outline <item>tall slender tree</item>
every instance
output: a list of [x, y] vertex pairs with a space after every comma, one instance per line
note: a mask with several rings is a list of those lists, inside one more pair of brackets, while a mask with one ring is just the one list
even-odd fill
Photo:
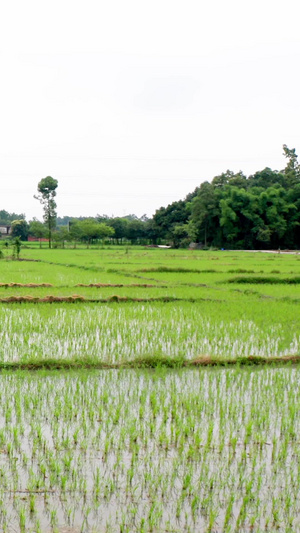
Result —
[[56, 193], [56, 189], [58, 185], [58, 181], [51, 177], [52, 176], [47, 176], [38, 183], [38, 194], [33, 197], [37, 198], [43, 206], [44, 214], [43, 216], [45, 225], [47, 226], [48, 232], [49, 244], [49, 248], [51, 248], [52, 236], [52, 231], [56, 225], [56, 208], [57, 206], [55, 200]]

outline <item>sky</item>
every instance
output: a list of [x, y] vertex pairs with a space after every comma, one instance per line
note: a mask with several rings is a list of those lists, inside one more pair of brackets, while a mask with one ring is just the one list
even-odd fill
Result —
[[156, 209], [183, 198], [203, 182], [229, 169], [249, 175], [266, 167], [279, 170], [286, 166], [281, 145], [286, 144], [300, 154], [300, 37], [299, 26], [300, 4], [297, 0], [205, 0], [102, 0], [16, 1], [3, 3], [0, 15], [0, 209], [42, 219], [42, 205], [34, 198], [39, 180], [49, 175], [58, 180], [57, 211], [59, 216], [95, 216], [99, 214], [122, 216], [129, 214], [152, 216]]

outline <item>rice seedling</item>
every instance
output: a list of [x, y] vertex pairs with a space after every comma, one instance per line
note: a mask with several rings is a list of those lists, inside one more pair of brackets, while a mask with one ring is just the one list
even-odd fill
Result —
[[[118, 248], [103, 250], [24, 250], [24, 257], [38, 261], [0, 262], [0, 298], [15, 298], [19, 303], [1, 304], [0, 347], [0, 399], [0, 529], [4, 531], [59, 531], [68, 527], [80, 531], [192, 531], [296, 531], [300, 528], [299, 515], [300, 465], [297, 452], [299, 428], [299, 366], [293, 366], [299, 354], [298, 284], [290, 284], [300, 273], [296, 256], [265, 257], [261, 254], [230, 252], [207, 252], [130, 250], [130, 254]], [[253, 282], [248, 288], [237, 282], [227, 283], [234, 273]], [[43, 362], [44, 372], [9, 372], [13, 368], [38, 368]], [[288, 282], [272, 284], [255, 282], [263, 278]], [[286, 367], [272, 367], [281, 356]], [[94, 369], [99, 365], [107, 369], [85, 371], [84, 366]], [[218, 368], [207, 366], [222, 362], [226, 366]], [[50, 372], [50, 368], [60, 368], [60, 372]]]
[[[171, 528], [176, 530], [207, 531], [218, 528], [225, 531], [247, 528], [286, 528], [293, 524], [297, 530], [299, 513], [298, 494], [300, 471], [296, 453], [297, 445], [294, 435], [299, 429], [299, 420], [291, 408], [298, 399], [299, 368], [282, 369], [203, 369], [174, 371], [106, 371], [59, 374], [3, 374], [0, 378], [3, 403], [13, 394], [22, 408], [24, 431], [18, 434], [19, 446], [14, 438], [15, 404], [12, 410], [12, 424], [1, 420], [7, 453], [2, 455], [1, 498], [15, 529], [30, 531], [38, 520], [42, 530], [58, 530], [66, 524], [86, 530], [104, 530], [106, 520], [110, 523], [112, 531], [119, 531], [120, 525], [130, 531], [138, 531], [144, 517], [143, 530]], [[5, 523], [5, 516], [0, 515], [0, 524]], [[15, 468], [16, 462], [22, 464], [22, 468]], [[13, 493], [16, 506], [10, 501]], [[113, 416], [118, 411], [117, 423]], [[28, 458], [23, 461], [23, 450]], [[76, 444], [72, 437], [76, 431]]]

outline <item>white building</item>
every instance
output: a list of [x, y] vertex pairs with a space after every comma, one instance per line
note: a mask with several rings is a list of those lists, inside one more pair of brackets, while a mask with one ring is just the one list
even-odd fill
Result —
[[11, 225], [8, 225], [0, 224], [0, 238], [4, 238], [9, 236], [11, 233], [12, 229]]

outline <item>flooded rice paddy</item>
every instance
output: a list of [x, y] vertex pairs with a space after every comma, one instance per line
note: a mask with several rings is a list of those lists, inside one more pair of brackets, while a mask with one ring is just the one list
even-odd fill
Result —
[[2, 531], [50, 532], [75, 531], [95, 532], [144, 531], [186, 532], [225, 531], [296, 531], [300, 526], [300, 505], [298, 497], [300, 486], [299, 425], [299, 388], [300, 368], [272, 369], [206, 369], [174, 371], [86, 371], [66, 373], [4, 374], [0, 376], [1, 415], [0, 420], [0, 526]]
[[[22, 533], [176, 533], [300, 531], [300, 461], [299, 446], [300, 424], [299, 366], [284, 367], [183, 369], [72, 371], [0, 373], [0, 531]], [[116, 248], [104, 250], [24, 250], [24, 257], [32, 261], [1, 261], [0, 266], [0, 362], [39, 362], [55, 360], [86, 361], [120, 363], [144, 357], [179, 357], [189, 360], [203, 356], [231, 359], [250, 356], [272, 357], [299, 354], [300, 333], [299, 314], [299, 257], [231, 252], [201, 252], [149, 250]], [[75, 292], [87, 301], [72, 303], [29, 303], [32, 297], [72, 297]], [[16, 303], [19, 296], [27, 296], [27, 302]], [[15, 303], [4, 303], [6, 297], [15, 297]], [[239, 274], [239, 282], [232, 280], [233, 275]]]
[[118, 304], [107, 306], [92, 305], [63, 308], [54, 304], [47, 308], [30, 304], [23, 307], [6, 307], [2, 314], [0, 330], [0, 361], [21, 361], [52, 358], [70, 359], [87, 357], [110, 363], [132, 360], [145, 355], [159, 355], [171, 357], [181, 356], [188, 360], [203, 355], [212, 354], [216, 357], [235, 358], [241, 356], [280, 356], [299, 353], [300, 334], [284, 328], [281, 324], [271, 324], [266, 328], [253, 320], [241, 319], [232, 320], [225, 316], [223, 320], [215, 316], [208, 317], [196, 306], [184, 303], [170, 305], [149, 304], [136, 306], [128, 304], [122, 307]]

